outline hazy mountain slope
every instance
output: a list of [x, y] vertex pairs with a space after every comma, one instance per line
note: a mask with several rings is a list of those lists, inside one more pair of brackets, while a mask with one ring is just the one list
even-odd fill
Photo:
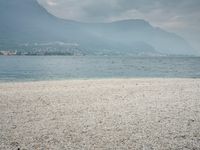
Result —
[[51, 42], [60, 41], [68, 43], [76, 43], [79, 45], [79, 49], [81, 49], [87, 54], [98, 54], [103, 53], [114, 54], [116, 53], [121, 55], [126, 54], [147, 53], [156, 53], [156, 51], [160, 53], [169, 54], [194, 54], [194, 53], [191, 47], [185, 40], [180, 37], [176, 35], [157, 28], [152, 27], [149, 23], [143, 20], [126, 20], [118, 21], [110, 23], [82, 23], [69, 20], [65, 20], [57, 18], [46, 11], [43, 7], [38, 4], [36, 0], [0, 0], [0, 48], [3, 49], [17, 47], [15, 46], [23, 43], [46, 42]]
[[69, 34], [72, 35], [76, 32], [72, 32], [72, 27], [78, 29], [77, 24], [73, 21], [68, 21], [60, 19], [57, 18], [48, 13], [44, 8], [40, 6], [36, 0], [0, 0], [0, 18], [1, 22], [0, 26], [1, 32], [1, 38], [6, 38], [9, 40], [24, 42], [41, 41], [67, 40], [69, 36]]
[[[116, 40], [114, 41], [126, 43], [126, 45], [130, 45], [134, 41], [142, 41], [154, 47], [156, 51], [163, 53], [174, 54], [189, 54], [194, 53], [194, 51], [192, 47], [182, 38], [173, 33], [170, 33], [163, 30], [159, 28], [156, 28], [152, 26], [147, 22], [143, 20], [135, 19], [137, 20], [127, 20], [117, 21], [109, 24], [105, 27], [103, 27], [99, 33], [100, 33], [107, 38], [109, 37], [109, 40]], [[95, 28], [94, 31], [96, 30]]]

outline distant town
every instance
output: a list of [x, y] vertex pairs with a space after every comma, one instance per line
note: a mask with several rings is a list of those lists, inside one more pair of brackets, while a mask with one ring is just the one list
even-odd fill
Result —
[[71, 56], [76, 55], [83, 55], [83, 53], [79, 48], [78, 44], [70, 43], [55, 42], [53, 43], [45, 43], [37, 44], [39, 43], [29, 44], [25, 44], [18, 46], [15, 47], [10, 49], [0, 49], [0, 55], [8, 56], [21, 55], [26, 56], [28, 55], [33, 56], [37, 56], [54, 55], [67, 55]]
[[2, 50], [1, 52], [0, 50], [0, 55], [10, 56], [15, 55], [17, 55], [17, 51], [6, 50]]
[[30, 55], [31, 56], [38, 56], [53, 55], [70, 55], [68, 56], [77, 55], [82, 55], [78, 53], [69, 52], [65, 51], [61, 52], [63, 51], [37, 51], [33, 52], [35, 51], [27, 52], [22, 52], [15, 50], [16, 51], [10, 50], [2, 50], [4, 51], [0, 51], [0, 55], [7, 56], [16, 56], [14, 55], [18, 56], [16, 55], [20, 56], [21, 55], [26, 56]]

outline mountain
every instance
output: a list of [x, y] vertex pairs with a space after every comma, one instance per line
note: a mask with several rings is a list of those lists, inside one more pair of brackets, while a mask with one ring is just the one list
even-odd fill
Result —
[[195, 54], [193, 48], [182, 38], [173, 33], [170, 33], [158, 28], [151, 26], [147, 21], [139, 19], [117, 21], [109, 23], [83, 23], [70, 20], [65, 20], [57, 18], [49, 13], [35, 0], [0, 0], [0, 50], [9, 49], [17, 49], [30, 50], [29, 45], [32, 47], [37, 44], [36, 48], [42, 44], [44, 49], [45, 43], [65, 43], [61, 48], [69, 47], [70, 43], [76, 44], [76, 50], [80, 50], [81, 53], [93, 55], [97, 54], [112, 55], [116, 54], [121, 55], [160, 55], [164, 54], [173, 55], [191, 55]]

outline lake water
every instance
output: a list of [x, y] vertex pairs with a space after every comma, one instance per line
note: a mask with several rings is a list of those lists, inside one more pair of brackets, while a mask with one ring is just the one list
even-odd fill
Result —
[[165, 77], [196, 78], [200, 78], [200, 58], [198, 57], [139, 57], [110, 57], [82, 56], [9, 56], [11, 57], [4, 56], [0, 56], [0, 82], [9, 81], [24, 81], [47, 80], [74, 79], [104, 78], [116, 78], [147, 77]]

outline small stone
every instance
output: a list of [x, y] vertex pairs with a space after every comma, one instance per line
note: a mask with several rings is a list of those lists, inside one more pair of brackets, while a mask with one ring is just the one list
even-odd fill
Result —
[[152, 145], [148, 144], [144, 144], [143, 146], [143, 150], [153, 150]]
[[11, 142], [10, 144], [11, 146], [18, 147], [19, 145], [19, 143], [17, 142]]

